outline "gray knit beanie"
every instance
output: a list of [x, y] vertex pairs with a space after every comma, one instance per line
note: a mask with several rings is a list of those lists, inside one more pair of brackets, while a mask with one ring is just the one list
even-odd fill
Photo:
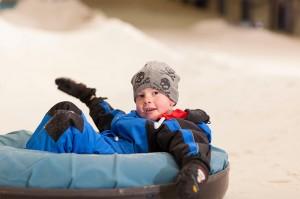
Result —
[[142, 90], [146, 88], [151, 88], [155, 89], [159, 91], [171, 99], [176, 104], [178, 100], [178, 83], [180, 79], [180, 78], [175, 72], [172, 68], [165, 63], [156, 61], [150, 61], [145, 64], [145, 66], [132, 77], [131, 84], [133, 85], [134, 99], [135, 100], [138, 93]]

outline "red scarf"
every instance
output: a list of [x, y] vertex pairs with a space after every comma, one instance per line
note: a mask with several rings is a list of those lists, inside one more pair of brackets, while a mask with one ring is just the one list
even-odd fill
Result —
[[166, 113], [162, 114], [161, 118], [162, 117], [165, 117], [167, 120], [175, 118], [180, 119], [185, 119], [187, 116], [187, 112], [184, 111], [179, 109], [176, 109], [170, 113]]

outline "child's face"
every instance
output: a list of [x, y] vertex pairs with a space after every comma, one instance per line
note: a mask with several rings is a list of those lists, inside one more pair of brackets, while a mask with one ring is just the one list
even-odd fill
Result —
[[137, 94], [136, 99], [136, 110], [141, 117], [152, 120], [156, 120], [163, 114], [169, 111], [171, 111], [174, 105], [174, 102], [172, 101], [166, 96], [158, 91], [158, 90], [150, 88], [146, 88]]

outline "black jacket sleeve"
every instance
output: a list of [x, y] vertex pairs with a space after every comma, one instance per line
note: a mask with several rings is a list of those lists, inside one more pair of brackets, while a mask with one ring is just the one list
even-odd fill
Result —
[[113, 109], [109, 103], [104, 100], [105, 98], [97, 97], [88, 102], [87, 105], [90, 111], [90, 115], [92, 118], [95, 124], [100, 132], [102, 131], [111, 129], [111, 123], [113, 119], [116, 114], [121, 112], [124, 113], [123, 111], [115, 109]]
[[206, 173], [209, 173], [210, 168], [210, 164], [211, 148], [207, 136], [203, 132], [197, 125], [192, 122], [186, 120], [178, 119], [172, 119], [164, 122], [160, 128], [155, 129], [151, 122], [148, 124], [149, 134], [149, 145], [152, 151], [162, 151], [171, 153], [175, 159], [180, 168], [192, 161], [198, 161], [204, 169]]
[[202, 122], [206, 123], [210, 123], [210, 117], [204, 110], [198, 109], [186, 109], [185, 111], [188, 113], [186, 119], [187, 120], [191, 121], [198, 125], [198, 124]]

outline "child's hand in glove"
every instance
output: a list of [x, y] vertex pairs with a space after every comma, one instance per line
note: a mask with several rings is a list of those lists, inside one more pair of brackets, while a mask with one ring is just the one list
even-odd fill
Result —
[[67, 78], [58, 78], [54, 80], [57, 85], [59, 90], [60, 90], [68, 94], [77, 98], [81, 101], [85, 103], [88, 103], [94, 96], [95, 98], [96, 89], [94, 88], [89, 88], [84, 84], [75, 82], [74, 80]]
[[201, 185], [205, 182], [207, 181], [208, 175], [207, 171], [205, 170], [199, 161], [191, 161], [191, 162], [185, 165], [181, 170], [178, 175], [176, 180], [177, 192], [180, 199], [196, 199], [199, 197], [198, 195], [201, 190]]

